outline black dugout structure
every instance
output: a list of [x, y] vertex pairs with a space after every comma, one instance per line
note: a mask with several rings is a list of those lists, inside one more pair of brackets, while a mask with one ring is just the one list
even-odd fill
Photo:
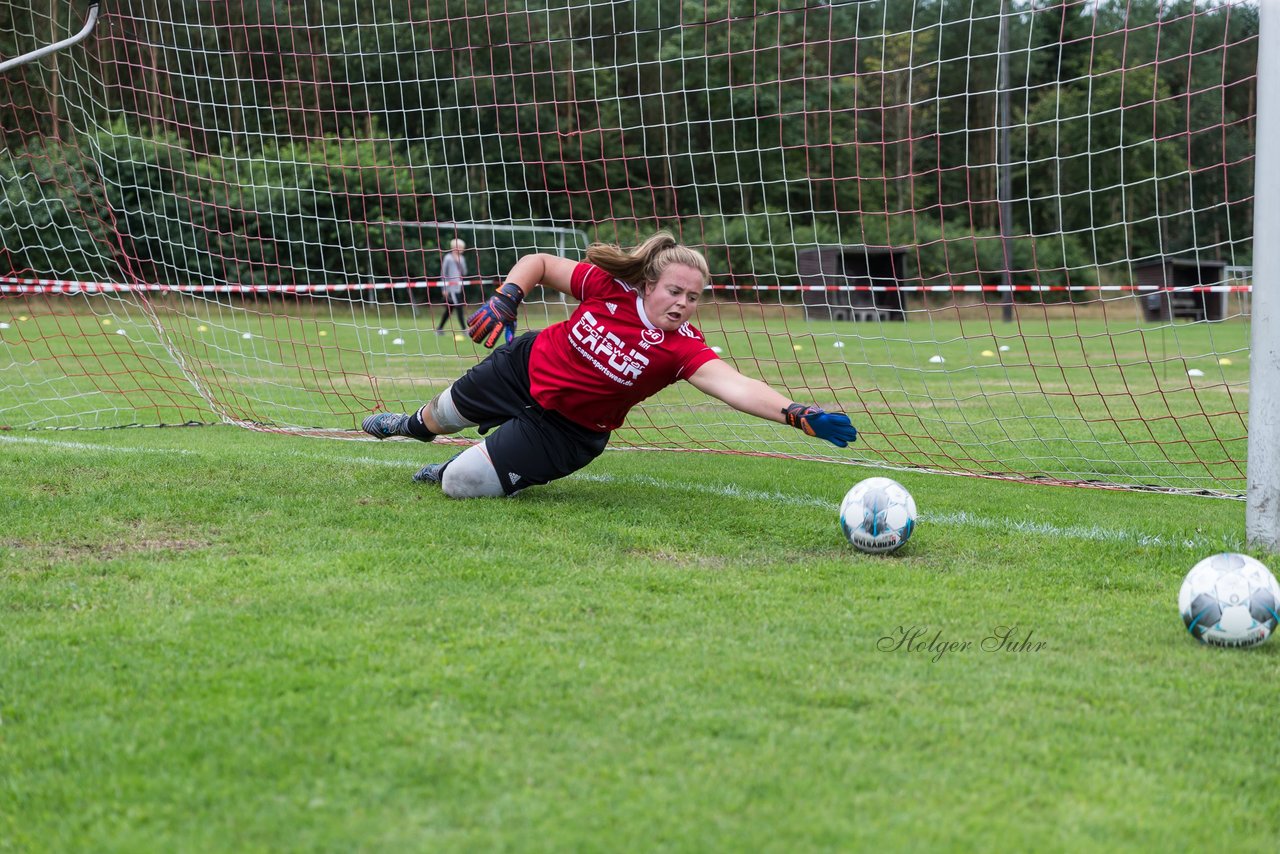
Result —
[[837, 245], [812, 248], [800, 251], [797, 256], [797, 270], [800, 281], [806, 320], [881, 321], [906, 321], [905, 293], [898, 289], [901, 285], [906, 249], [855, 245]]
[[1134, 284], [1140, 287], [1157, 287], [1163, 290], [1139, 290], [1145, 321], [1167, 321], [1173, 319], [1208, 320], [1223, 320], [1227, 311], [1227, 293], [1201, 290], [1175, 290], [1181, 288], [1221, 285], [1226, 264], [1222, 261], [1181, 258], [1166, 258], [1134, 266]]

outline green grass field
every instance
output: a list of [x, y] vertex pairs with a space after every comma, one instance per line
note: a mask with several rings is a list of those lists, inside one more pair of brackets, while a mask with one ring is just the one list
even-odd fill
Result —
[[875, 558], [854, 553], [837, 530], [836, 503], [867, 469], [802, 461], [700, 454], [611, 452], [581, 474], [510, 500], [455, 502], [409, 480], [418, 464], [445, 459], [454, 449], [406, 442], [356, 443], [210, 428], [0, 432], [0, 851], [549, 850], [1165, 850], [1229, 845], [1233, 850], [1271, 850], [1280, 831], [1275, 704], [1280, 645], [1235, 652], [1202, 647], [1187, 636], [1176, 611], [1177, 588], [1190, 565], [1214, 551], [1242, 548], [1243, 506], [1239, 501], [1038, 486], [902, 472], [922, 511], [921, 527], [900, 554]]

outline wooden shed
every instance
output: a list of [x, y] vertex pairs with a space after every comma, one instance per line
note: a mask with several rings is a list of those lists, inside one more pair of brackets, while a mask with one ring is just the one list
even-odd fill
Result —
[[800, 251], [797, 256], [797, 268], [800, 281], [806, 320], [845, 320], [858, 321], [881, 320], [906, 321], [905, 294], [900, 290], [906, 249], [855, 245], [818, 246]]
[[1175, 290], [1140, 290], [1144, 319], [1148, 321], [1164, 321], [1181, 318], [1195, 320], [1223, 320], [1227, 312], [1227, 293], [1198, 290], [1176, 290], [1180, 288], [1190, 288], [1222, 284], [1225, 262], [1184, 258], [1166, 258], [1134, 266], [1135, 285], [1171, 289]]

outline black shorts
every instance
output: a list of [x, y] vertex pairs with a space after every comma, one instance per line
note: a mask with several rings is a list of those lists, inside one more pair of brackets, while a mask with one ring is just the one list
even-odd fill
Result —
[[573, 422], [556, 412], [544, 409], [531, 397], [528, 367], [536, 332], [529, 332], [500, 347], [452, 385], [451, 396], [460, 416], [477, 423], [480, 434], [495, 431], [485, 439], [485, 447], [499, 477], [505, 493], [509, 495], [526, 487], [543, 484], [566, 476], [584, 467], [603, 452], [610, 436], [609, 432], [592, 431]]

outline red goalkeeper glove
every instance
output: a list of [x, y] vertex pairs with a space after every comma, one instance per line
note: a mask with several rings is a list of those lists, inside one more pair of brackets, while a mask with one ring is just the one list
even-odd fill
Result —
[[856, 440], [857, 432], [846, 415], [842, 413], [828, 413], [818, 407], [795, 403], [782, 410], [787, 424], [803, 431], [808, 435], [823, 439], [843, 449], [851, 442]]
[[488, 348], [492, 348], [506, 329], [509, 333], [508, 342], [514, 332], [518, 308], [525, 295], [522, 289], [514, 283], [508, 282], [502, 285], [494, 295], [468, 319], [468, 332], [472, 340]]

